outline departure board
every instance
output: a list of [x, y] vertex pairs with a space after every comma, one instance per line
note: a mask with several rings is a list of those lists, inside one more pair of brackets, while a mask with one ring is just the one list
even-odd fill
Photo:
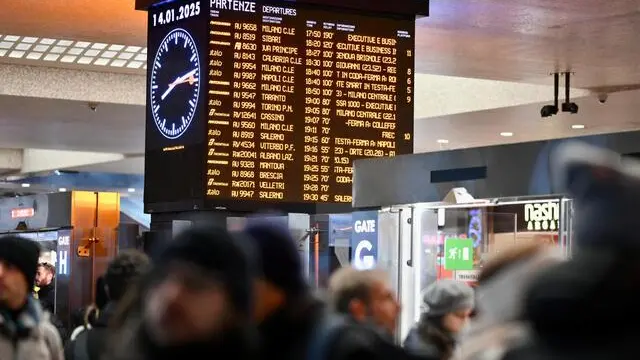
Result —
[[209, 0], [209, 44], [206, 70], [207, 92], [207, 135], [205, 181], [206, 198], [275, 203], [352, 203], [352, 166], [355, 159], [394, 156], [413, 152], [414, 19], [401, 19], [335, 11], [297, 5], [267, 4], [237, 0]]

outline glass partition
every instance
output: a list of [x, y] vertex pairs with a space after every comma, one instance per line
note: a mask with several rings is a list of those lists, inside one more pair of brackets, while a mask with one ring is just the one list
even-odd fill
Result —
[[516, 243], [516, 214], [493, 212], [491, 207], [420, 207], [415, 213], [414, 231], [416, 230], [414, 238], [414, 251], [415, 285], [413, 307], [413, 320], [417, 321], [424, 309], [422, 298], [425, 290], [428, 286], [438, 280], [449, 279], [465, 282], [472, 286], [476, 284], [478, 275], [483, 265], [491, 256]]

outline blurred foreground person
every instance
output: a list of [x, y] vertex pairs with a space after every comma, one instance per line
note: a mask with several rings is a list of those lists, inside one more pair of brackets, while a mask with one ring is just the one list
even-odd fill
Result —
[[101, 311], [96, 310], [95, 320], [91, 321], [87, 316], [93, 316], [88, 308], [86, 321], [87, 329], [76, 336], [67, 346], [65, 350], [65, 360], [99, 360], [105, 352], [105, 345], [109, 336], [108, 326], [120, 302], [131, 284], [147, 271], [149, 266], [149, 259], [145, 254], [134, 250], [128, 250], [120, 253], [109, 263], [103, 282], [98, 282], [96, 286], [102, 285], [106, 291], [108, 302]]
[[124, 311], [125, 320], [115, 319], [116, 333], [109, 348], [113, 352], [104, 359], [119, 360], [131, 360], [198, 359], [202, 358], [243, 360], [255, 358], [253, 339], [251, 330], [252, 304], [252, 281], [254, 277], [252, 266], [256, 261], [244, 247], [246, 240], [229, 234], [225, 229], [192, 228], [179, 235], [159, 253], [151, 279], [142, 286], [134, 306], [126, 305]]
[[253, 246], [262, 260], [260, 276], [255, 279], [254, 284], [256, 299], [254, 314], [262, 342], [261, 354], [264, 359], [294, 360], [306, 359], [310, 341], [324, 314], [324, 305], [313, 296], [305, 280], [300, 253], [287, 228], [264, 220], [257, 220], [245, 228], [244, 232], [252, 241]]
[[31, 294], [38, 264], [40, 249], [38, 244], [30, 240], [14, 236], [0, 237], [0, 359], [5, 360], [63, 360], [62, 342], [56, 328], [49, 322], [48, 313], [44, 312], [39, 303]]
[[96, 279], [95, 300], [95, 304], [92, 304], [85, 308], [79, 310], [72, 315], [72, 325], [75, 327], [70, 336], [71, 341], [75, 340], [79, 334], [86, 330], [91, 329], [97, 320], [101, 312], [106, 306], [109, 301], [108, 295], [106, 293], [106, 284], [105, 284], [104, 275]]
[[556, 182], [562, 191], [574, 199], [575, 227], [575, 245], [572, 249], [572, 258], [545, 271], [531, 286], [525, 302], [525, 315], [531, 323], [534, 334], [529, 344], [515, 349], [506, 355], [505, 359], [638, 359], [638, 343], [640, 339], [640, 308], [637, 303], [640, 296], [640, 236], [635, 230], [640, 218], [640, 165], [636, 162], [623, 162], [617, 154], [576, 143], [569, 143], [559, 148], [554, 155]]
[[427, 310], [421, 317], [417, 325], [410, 332], [404, 343], [405, 348], [417, 354], [442, 360], [452, 359], [459, 338], [468, 328], [470, 315], [475, 305], [475, 296], [473, 288], [462, 282], [451, 280], [440, 280], [430, 285], [425, 291], [424, 300]]
[[329, 300], [331, 306], [336, 313], [347, 315], [360, 324], [366, 324], [378, 330], [392, 341], [396, 331], [401, 308], [388, 280], [388, 274], [381, 270], [358, 270], [352, 267], [345, 267], [338, 270], [332, 275], [329, 285]]
[[389, 359], [398, 360], [416, 358], [394, 343], [394, 338], [400, 313], [400, 306], [388, 280], [388, 274], [381, 270], [358, 270], [352, 267], [346, 267], [336, 271], [331, 277], [329, 285], [329, 304], [336, 313], [344, 317], [343, 323], [336, 325], [334, 329], [326, 329], [325, 333], [327, 345], [323, 351], [327, 359], [335, 360], [360, 359]]
[[479, 285], [476, 289], [476, 301], [478, 314], [476, 318], [472, 320], [469, 333], [462, 339], [456, 358], [468, 360], [500, 360], [508, 350], [527, 341], [530, 335], [528, 323], [523, 321], [523, 308], [525, 292], [535, 277], [543, 270], [562, 261], [563, 257], [559, 248], [537, 243], [529, 243], [521, 246], [515, 246], [504, 251], [494, 257], [483, 267], [478, 280]]

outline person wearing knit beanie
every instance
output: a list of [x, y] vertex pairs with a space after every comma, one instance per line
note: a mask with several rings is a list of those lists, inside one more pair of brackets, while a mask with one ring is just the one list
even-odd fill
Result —
[[0, 285], [0, 302], [1, 306], [14, 310], [18, 310], [25, 304], [33, 286], [38, 265], [38, 261], [40, 254], [40, 247], [36, 242], [16, 236], [6, 236], [0, 238]]
[[262, 353], [265, 358], [293, 359], [306, 357], [306, 347], [299, 344], [307, 344], [313, 332], [323, 313], [323, 304], [311, 295], [311, 291], [305, 280], [301, 254], [287, 227], [277, 222], [266, 219], [254, 218], [249, 221], [243, 232], [247, 235], [262, 261], [260, 274], [253, 283], [256, 290], [255, 318], [259, 325], [259, 332], [262, 337], [263, 344]]
[[[250, 248], [249, 242], [238, 234], [232, 234], [222, 228], [206, 227], [193, 227], [179, 234], [173, 239], [165, 243], [158, 253], [150, 282], [144, 286], [139, 296], [140, 314], [130, 313], [125, 321], [117, 345], [106, 354], [105, 359], [185, 359], [198, 358], [204, 355], [218, 359], [244, 359], [253, 347], [251, 337], [253, 286], [255, 266], [258, 262]], [[132, 333], [139, 335], [132, 337], [126, 335]]]
[[451, 280], [440, 280], [430, 285], [424, 292], [424, 303], [427, 309], [415, 328], [411, 330], [404, 344], [406, 348], [418, 355], [430, 358], [445, 360], [452, 358], [458, 338], [467, 328], [470, 315], [475, 306], [475, 294], [473, 288], [463, 282]]
[[31, 294], [40, 253], [40, 246], [35, 242], [18, 236], [8, 235], [0, 238], [0, 359], [20, 359], [39, 360], [60, 359], [64, 357], [61, 338], [58, 331], [48, 319], [48, 314], [44, 313], [39, 303]]

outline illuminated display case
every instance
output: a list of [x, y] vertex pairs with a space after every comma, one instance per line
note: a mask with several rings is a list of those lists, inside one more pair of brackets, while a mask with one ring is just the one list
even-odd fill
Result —
[[487, 260], [507, 247], [532, 241], [556, 244], [568, 255], [571, 247], [572, 225], [572, 201], [564, 198], [551, 196], [542, 198], [516, 198], [483, 200], [465, 204], [423, 203], [392, 207], [381, 211], [381, 229], [387, 229], [380, 237], [387, 245], [398, 244], [395, 249], [385, 245], [390, 255], [387, 261], [389, 270], [398, 275], [397, 288], [403, 308], [400, 324], [399, 338], [403, 339], [421, 315], [424, 290], [435, 281], [443, 279], [462, 281], [474, 286], [480, 271]]

